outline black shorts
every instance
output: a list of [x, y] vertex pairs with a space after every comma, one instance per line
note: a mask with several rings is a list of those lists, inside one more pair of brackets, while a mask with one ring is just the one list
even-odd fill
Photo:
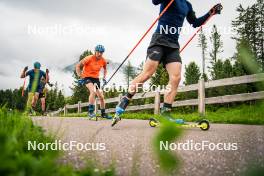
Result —
[[150, 60], [158, 61], [164, 65], [164, 66], [169, 63], [175, 62], [179, 62], [182, 63], [179, 51], [179, 45], [177, 41], [170, 40], [170, 38], [166, 36], [154, 33], [151, 40], [150, 44], [147, 50], [147, 58], [152, 59]]
[[87, 77], [85, 78], [84, 79], [84, 83], [86, 84], [91, 83], [97, 88], [95, 89], [100, 89], [100, 80], [98, 78]]

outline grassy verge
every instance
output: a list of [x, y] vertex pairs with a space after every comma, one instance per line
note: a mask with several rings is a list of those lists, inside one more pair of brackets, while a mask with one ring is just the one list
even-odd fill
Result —
[[[209, 120], [210, 122], [219, 123], [241, 124], [252, 124], [263, 125], [264, 123], [264, 104], [259, 104], [257, 105], [243, 105], [235, 107], [227, 108], [219, 108], [218, 110], [214, 111], [207, 110], [206, 113], [206, 117], [203, 117]], [[129, 112], [122, 115], [122, 118], [127, 119], [136, 119], [147, 120], [152, 117], [160, 117], [150, 113], [146, 113], [134, 112], [133, 113]], [[201, 119], [201, 118], [198, 113], [180, 113], [176, 111], [173, 111], [172, 114], [174, 118], [181, 118], [185, 120], [185, 121], [194, 122]], [[67, 117], [87, 117], [87, 112], [84, 112], [80, 114], [76, 113], [68, 114]]]
[[40, 127], [34, 126], [30, 118], [24, 116], [19, 113], [15, 112], [9, 112], [5, 109], [3, 107], [0, 111], [0, 167], [0, 175], [28, 175], [26, 176], [35, 175], [42, 176], [51, 175], [62, 176], [71, 175], [75, 176], [84, 175], [114, 175], [114, 170], [103, 170], [93, 169], [96, 167], [87, 167], [80, 171], [75, 171], [71, 166], [58, 164], [58, 159], [60, 156], [61, 152], [57, 151], [47, 150], [29, 150], [27, 145], [28, 141], [35, 141], [38, 143], [45, 143], [43, 144], [54, 142], [54, 138], [51, 136], [45, 135], [43, 131]]

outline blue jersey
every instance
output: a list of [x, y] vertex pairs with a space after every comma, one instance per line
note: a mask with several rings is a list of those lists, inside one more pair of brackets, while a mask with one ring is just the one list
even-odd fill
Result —
[[[171, 38], [174, 42], [178, 42], [179, 34], [180, 34], [180, 30], [183, 25], [184, 19], [187, 18], [187, 21], [194, 27], [198, 27], [202, 25], [208, 18], [210, 16], [208, 12], [203, 16], [199, 18], [197, 18], [194, 11], [193, 10], [191, 3], [186, 0], [174, 0], [174, 1], [168, 9], [159, 20], [157, 28], [155, 32], [164, 35]], [[161, 13], [171, 0], [152, 0], [152, 1], [154, 5], [159, 5], [160, 3], [160, 13]], [[164, 29], [170, 29], [173, 28], [173, 33], [161, 33], [161, 31], [164, 32]]]
[[28, 91], [33, 92], [39, 91], [40, 87], [41, 89], [40, 81], [43, 76], [46, 80], [46, 73], [44, 71], [40, 70], [35, 71], [33, 68], [32, 70], [30, 70], [26, 72], [26, 76], [29, 76], [29, 78]]

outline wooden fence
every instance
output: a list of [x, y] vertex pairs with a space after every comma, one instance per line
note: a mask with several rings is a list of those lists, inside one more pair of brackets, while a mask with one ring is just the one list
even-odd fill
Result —
[[[204, 82], [204, 80], [199, 80], [198, 84], [194, 84], [186, 86], [179, 87], [178, 92], [198, 91], [198, 99], [194, 99], [178, 101], [174, 102], [172, 106], [174, 107], [187, 106], [198, 106], [198, 110], [200, 114], [204, 115], [205, 111], [205, 104], [218, 104], [234, 102], [248, 101], [253, 100], [264, 99], [264, 91], [255, 92], [221, 96], [215, 97], [205, 98], [205, 89], [226, 86], [236, 85], [249, 83], [260, 82], [264, 82], [264, 73], [260, 74], [249, 75], [216, 80], [212, 81]], [[142, 97], [143, 93], [137, 93], [133, 98], [133, 100], [149, 98], [154, 98], [154, 104], [146, 104], [142, 105], [128, 106], [126, 110], [127, 111], [143, 110], [154, 109], [154, 114], [158, 114], [160, 112], [160, 108], [162, 104], [160, 101], [161, 97], [164, 93], [164, 91], [159, 92], [148, 92]], [[54, 116], [55, 115], [63, 111], [65, 116], [66, 116], [69, 109], [77, 109], [77, 113], [81, 113], [82, 108], [88, 106], [88, 103], [84, 103], [78, 102], [78, 104], [70, 105], [66, 104], [64, 108], [54, 112]], [[111, 98], [105, 100], [106, 104], [119, 102], [121, 95], [117, 96], [119, 97]], [[99, 103], [96, 99], [95, 111], [97, 112]], [[115, 112], [115, 108], [107, 109], [107, 112]]]

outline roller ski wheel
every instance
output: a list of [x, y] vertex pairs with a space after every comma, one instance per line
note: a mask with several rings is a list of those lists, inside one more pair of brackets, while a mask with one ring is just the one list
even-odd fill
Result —
[[116, 125], [120, 120], [121, 122], [121, 117], [120, 117], [117, 115], [116, 114], [112, 120], [112, 124], [111, 125], [112, 127]]
[[204, 119], [205, 120], [201, 120], [198, 124], [201, 130], [205, 131], [209, 130], [210, 126], [209, 121]]
[[154, 127], [158, 126], [158, 122], [159, 123], [155, 118], [150, 118], [149, 123], [150, 126], [154, 128]]

